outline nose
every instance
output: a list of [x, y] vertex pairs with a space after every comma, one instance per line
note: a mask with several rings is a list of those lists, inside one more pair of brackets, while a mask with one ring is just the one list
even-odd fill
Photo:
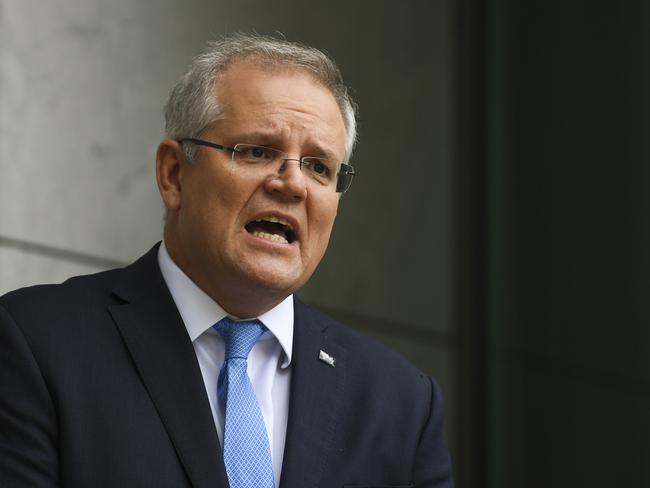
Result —
[[273, 193], [283, 195], [290, 199], [299, 200], [306, 198], [307, 192], [307, 180], [301, 169], [301, 160], [288, 158], [283, 160], [281, 165], [277, 173], [269, 176], [265, 182], [267, 190]]

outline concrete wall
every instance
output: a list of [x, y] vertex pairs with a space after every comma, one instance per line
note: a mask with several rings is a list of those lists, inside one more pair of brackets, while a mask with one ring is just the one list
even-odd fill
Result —
[[60, 0], [49, 2], [0, 0], [0, 292], [33, 283], [61, 281], [69, 275], [90, 272], [134, 259], [161, 237], [162, 208], [154, 181], [154, 150], [162, 134], [162, 105], [171, 86], [206, 39], [238, 30], [272, 33], [276, 31], [328, 51], [338, 61], [360, 107], [360, 142], [353, 161], [359, 176], [343, 200], [331, 247], [316, 276], [301, 294], [305, 299], [403, 351], [427, 372], [438, 378], [446, 394], [449, 431], [454, 449], [456, 343], [451, 314], [451, 142], [451, 58], [452, 42], [450, 1], [366, 2], [333, 1], [327, 2], [281, 1], [210, 2], [201, 0], [141, 2], [137, 0]]
[[[58, 281], [72, 273], [92, 271], [113, 261], [128, 262], [160, 238], [161, 205], [154, 182], [154, 150], [162, 135], [161, 108], [170, 87], [192, 55], [199, 48], [213, 25], [204, 17], [187, 11], [205, 10], [204, 2], [191, 2], [181, 9], [175, 1], [159, 2], [156, 9], [145, 8], [141, 2], [122, 0], [114, 2], [89, 1], [25, 2], [17, 0], [0, 1], [0, 173], [3, 189], [0, 198], [1, 291], [40, 281]], [[21, 245], [24, 241], [69, 252], [64, 254]]]

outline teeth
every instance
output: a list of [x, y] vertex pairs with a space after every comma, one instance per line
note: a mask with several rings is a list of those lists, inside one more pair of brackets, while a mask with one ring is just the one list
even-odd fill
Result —
[[254, 232], [253, 235], [269, 240], [276, 242], [283, 243], [288, 243], [287, 239], [280, 235], [267, 233], [265, 232]]
[[293, 230], [291, 224], [285, 221], [274, 216], [267, 216], [269, 217], [265, 217], [262, 219], [257, 219], [256, 222], [261, 222], [266, 221], [280, 224], [286, 227], [290, 230]]

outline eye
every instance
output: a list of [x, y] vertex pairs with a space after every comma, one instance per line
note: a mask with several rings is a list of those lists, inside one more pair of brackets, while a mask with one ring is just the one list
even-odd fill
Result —
[[271, 157], [270, 152], [263, 147], [259, 146], [251, 146], [245, 151], [245, 155], [256, 159], [266, 159]]
[[324, 175], [328, 174], [329, 170], [329, 168], [321, 161], [317, 161], [313, 163], [312, 167], [314, 172], [320, 175]]
[[276, 150], [262, 146], [242, 144], [235, 145], [234, 159], [248, 163], [267, 163], [274, 160], [277, 156], [277, 150]]
[[322, 179], [328, 179], [332, 176], [332, 171], [329, 165], [327, 160], [309, 157], [304, 159], [304, 163], [312, 173]]

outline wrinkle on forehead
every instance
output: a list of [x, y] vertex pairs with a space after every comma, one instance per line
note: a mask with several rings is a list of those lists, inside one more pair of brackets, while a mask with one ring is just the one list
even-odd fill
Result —
[[[222, 107], [222, 115], [215, 124], [226, 130], [238, 131], [241, 136], [257, 136], [279, 143], [298, 143], [315, 146], [322, 152], [326, 151], [341, 159], [345, 153], [345, 144], [346, 132], [343, 117], [332, 93], [312, 76], [300, 70], [261, 70], [255, 65], [240, 64], [232, 67], [220, 80], [214, 88]], [[259, 141], [242, 141], [237, 142], [261, 143]]]

